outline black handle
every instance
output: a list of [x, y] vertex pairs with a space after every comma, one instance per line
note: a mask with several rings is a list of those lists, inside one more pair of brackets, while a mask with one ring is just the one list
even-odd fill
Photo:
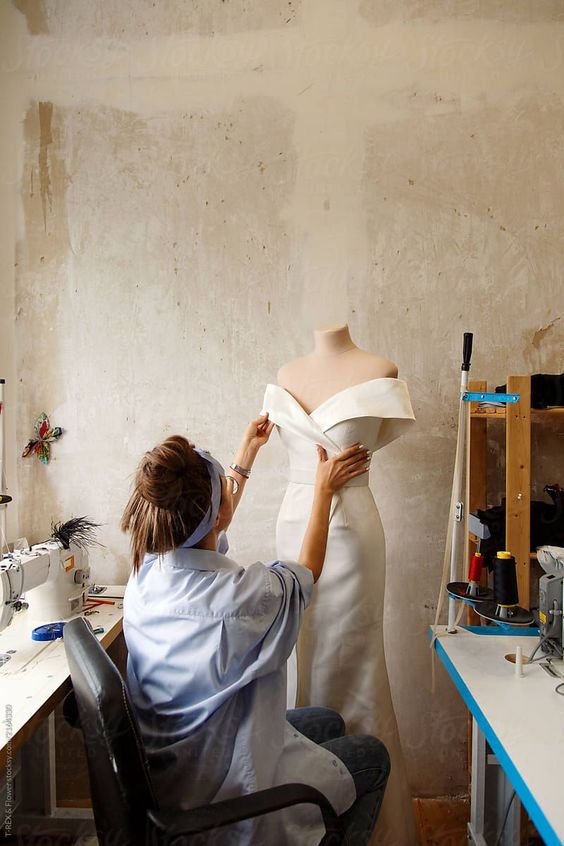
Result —
[[461, 367], [462, 371], [469, 371], [470, 367], [472, 352], [473, 337], [473, 333], [464, 333], [463, 350], [463, 362]]

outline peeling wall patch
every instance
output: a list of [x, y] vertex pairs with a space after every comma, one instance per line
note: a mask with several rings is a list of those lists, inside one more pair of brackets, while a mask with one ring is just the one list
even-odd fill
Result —
[[47, 203], [49, 203], [49, 210], [52, 211], [52, 195], [50, 175], [49, 171], [48, 148], [52, 141], [51, 125], [53, 108], [52, 102], [39, 102], [39, 113], [40, 135], [39, 142], [40, 146], [39, 151], [39, 165], [40, 191], [42, 204], [44, 225], [46, 232]]
[[535, 331], [532, 338], [532, 345], [537, 349], [538, 349], [543, 340], [545, 336], [555, 325], [560, 319], [560, 317], [556, 317], [556, 318], [544, 326]]

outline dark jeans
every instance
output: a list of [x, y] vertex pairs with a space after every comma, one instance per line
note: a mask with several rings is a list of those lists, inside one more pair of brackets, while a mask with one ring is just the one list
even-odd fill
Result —
[[350, 846], [365, 846], [368, 842], [377, 820], [390, 770], [390, 761], [388, 753], [382, 742], [376, 738], [368, 735], [353, 735], [345, 736], [345, 725], [341, 716], [332, 709], [317, 707], [310, 707], [290, 710], [286, 715], [287, 720], [302, 734], [331, 752], [344, 763], [354, 779], [357, 795], [356, 801], [341, 817], [345, 833], [345, 845]]

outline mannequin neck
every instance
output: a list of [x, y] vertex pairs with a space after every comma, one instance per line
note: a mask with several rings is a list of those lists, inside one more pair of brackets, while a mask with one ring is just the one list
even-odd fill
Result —
[[340, 326], [335, 326], [324, 328], [314, 330], [314, 341], [315, 339], [314, 353], [318, 355], [333, 355], [343, 353], [349, 350], [357, 349], [350, 336], [348, 325], [345, 324]]

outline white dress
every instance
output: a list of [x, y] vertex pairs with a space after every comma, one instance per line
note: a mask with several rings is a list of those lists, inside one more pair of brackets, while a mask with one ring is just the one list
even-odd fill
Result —
[[[296, 706], [329, 706], [341, 713], [347, 724], [347, 733], [374, 734], [385, 743], [391, 758], [391, 771], [373, 841], [380, 846], [414, 846], [417, 842], [414, 817], [386, 668], [383, 637], [383, 621], [385, 574], [385, 541], [380, 517], [369, 486], [368, 472], [354, 479], [333, 498], [326, 556], [322, 575], [315, 586], [313, 600], [303, 618], [297, 647]], [[405, 381], [379, 377], [341, 390], [308, 414], [289, 392], [277, 385], [267, 385], [263, 406], [276, 426], [289, 455], [289, 481], [277, 521], [277, 557], [282, 560], [297, 560], [311, 509], [317, 461], [316, 442], [333, 455], [358, 441], [373, 453], [395, 439], [413, 424], [414, 416]], [[292, 673], [296, 673], [291, 661], [288, 670], [290, 692]], [[290, 695], [289, 708], [295, 705]]]

